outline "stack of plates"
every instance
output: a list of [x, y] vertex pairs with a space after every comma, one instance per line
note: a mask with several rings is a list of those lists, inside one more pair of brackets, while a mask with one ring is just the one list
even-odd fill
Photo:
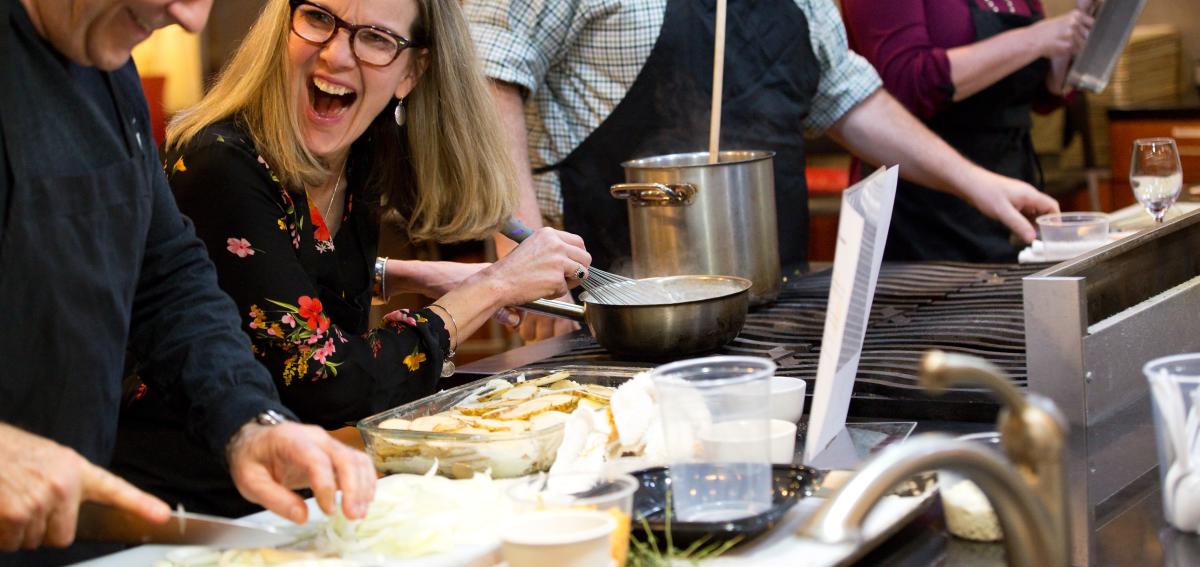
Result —
[[1108, 88], [1114, 104], [1120, 106], [1162, 101], [1174, 101], [1180, 92], [1180, 72], [1181, 48], [1179, 30], [1169, 25], [1135, 26], [1129, 42], [1115, 66]]
[[1093, 136], [1094, 152], [1099, 166], [1108, 166], [1109, 150], [1107, 108], [1114, 106], [1128, 106], [1176, 102], [1181, 92], [1181, 43], [1178, 29], [1170, 25], [1142, 25], [1135, 27], [1126, 46], [1116, 64], [1107, 88], [1102, 94], [1088, 95], [1089, 122]]

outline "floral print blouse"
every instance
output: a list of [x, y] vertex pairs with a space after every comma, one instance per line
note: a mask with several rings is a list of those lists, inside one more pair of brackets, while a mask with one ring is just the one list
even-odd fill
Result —
[[244, 329], [251, 340], [248, 346], [274, 375], [282, 400], [304, 421], [335, 428], [433, 392], [450, 341], [441, 319], [428, 309], [405, 313], [379, 328], [367, 328], [371, 296], [371, 272], [377, 251], [378, 227], [362, 182], [365, 165], [352, 159], [347, 174], [347, 186], [337, 195], [344, 200], [344, 213], [338, 233], [331, 236], [318, 207], [309, 203], [305, 193], [289, 191], [280, 184], [269, 163], [257, 153], [246, 132], [230, 121], [211, 126], [186, 147], [165, 155], [164, 166], [181, 211], [191, 218], [217, 269], [220, 286], [233, 298], [244, 318]]

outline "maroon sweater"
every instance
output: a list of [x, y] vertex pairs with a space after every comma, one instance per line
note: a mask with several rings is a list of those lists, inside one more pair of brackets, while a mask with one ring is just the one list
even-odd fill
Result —
[[[865, 57], [879, 72], [887, 90], [918, 117], [928, 120], [951, 103], [954, 90], [946, 50], [975, 42], [975, 30], [966, 0], [842, 0], [843, 13], [851, 49]], [[1011, 0], [1016, 13], [1023, 15], [1043, 14], [1041, 0]], [[1047, 112], [1061, 105], [1064, 100], [1047, 92], [1035, 104], [1035, 111]], [[1001, 11], [1007, 11], [1009, 5], [1003, 0], [992, 0]], [[973, 0], [982, 10], [991, 10], [985, 0]]]

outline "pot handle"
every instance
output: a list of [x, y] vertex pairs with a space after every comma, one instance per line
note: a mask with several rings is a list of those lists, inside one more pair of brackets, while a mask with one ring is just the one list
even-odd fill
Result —
[[627, 199], [636, 206], [647, 206], [651, 205], [666, 206], [690, 205], [698, 191], [697, 187], [690, 183], [673, 184], [651, 183], [623, 183], [610, 186], [610, 194], [616, 199]]
[[572, 303], [554, 300], [540, 299], [528, 303], [516, 306], [521, 309], [550, 316], [582, 322], [585, 322], [583, 306]]

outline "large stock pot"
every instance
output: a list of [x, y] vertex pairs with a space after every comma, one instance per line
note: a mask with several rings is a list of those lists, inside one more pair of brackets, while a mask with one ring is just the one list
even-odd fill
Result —
[[754, 282], [749, 294], [752, 305], [768, 303], [777, 298], [781, 284], [781, 276], [774, 190], [773, 151], [721, 151], [719, 163], [709, 165], [707, 152], [664, 155], [623, 162], [627, 183], [612, 186], [611, 195], [628, 201], [634, 277], [640, 278], [681, 275], [726, 275], [746, 278]]

